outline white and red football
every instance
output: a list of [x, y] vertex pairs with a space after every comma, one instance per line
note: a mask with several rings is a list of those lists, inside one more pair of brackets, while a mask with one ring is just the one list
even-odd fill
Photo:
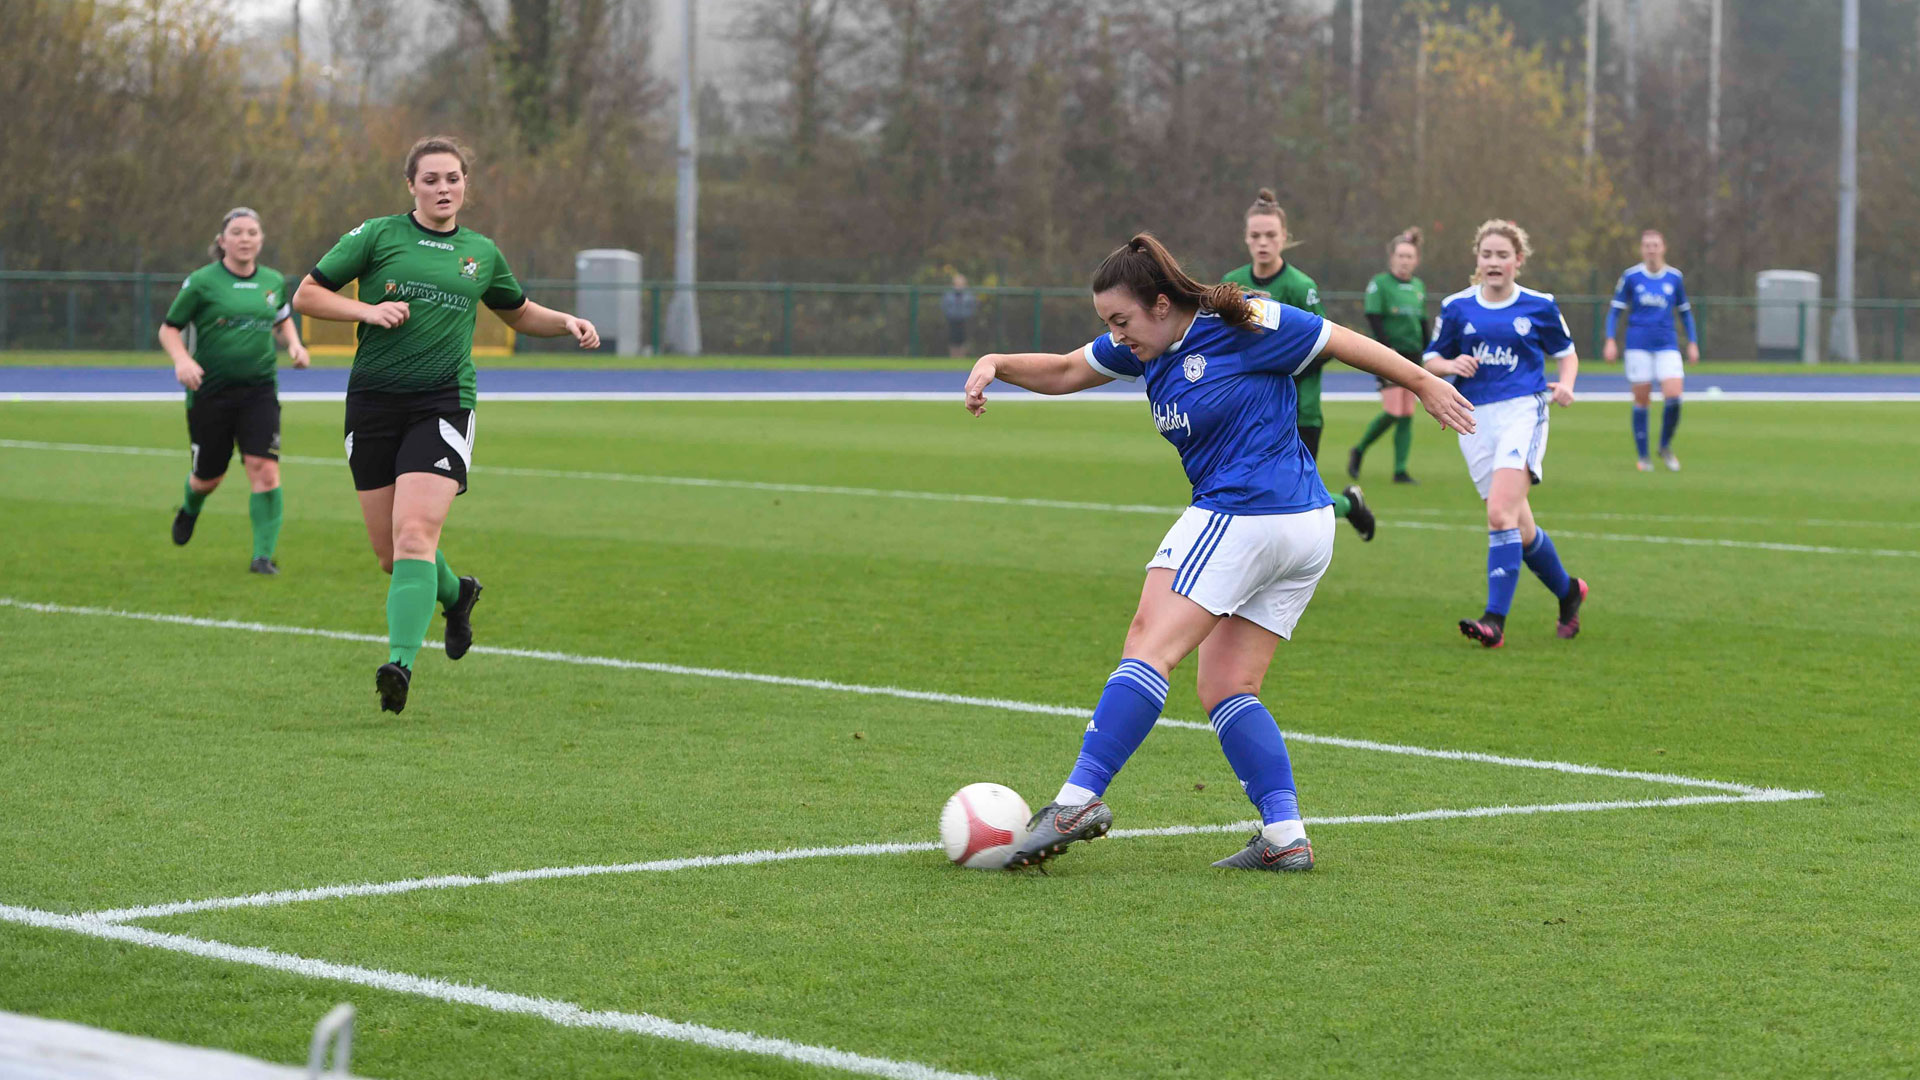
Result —
[[1009, 788], [995, 783], [975, 783], [962, 788], [947, 801], [940, 818], [941, 835], [947, 856], [956, 865], [973, 869], [1003, 869], [1017, 846], [1027, 838], [1031, 813], [1025, 799]]

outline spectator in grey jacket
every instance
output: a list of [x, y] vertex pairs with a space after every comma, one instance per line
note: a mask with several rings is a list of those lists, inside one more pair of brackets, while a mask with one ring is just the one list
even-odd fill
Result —
[[949, 325], [949, 356], [957, 358], [965, 355], [969, 324], [977, 309], [977, 297], [967, 288], [968, 282], [964, 274], [956, 273], [952, 276], [951, 288], [942, 295], [942, 309]]

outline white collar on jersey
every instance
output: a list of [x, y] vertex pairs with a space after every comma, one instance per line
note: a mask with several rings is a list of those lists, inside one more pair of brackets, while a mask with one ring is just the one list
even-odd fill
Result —
[[1483, 308], [1489, 310], [1499, 310], [1511, 306], [1521, 295], [1524, 290], [1515, 281], [1511, 293], [1507, 299], [1497, 302], [1488, 301], [1485, 296], [1485, 286], [1476, 286], [1474, 294], [1477, 303]]
[[1195, 316], [1191, 319], [1179, 337], [1169, 345], [1162, 355], [1169, 355], [1183, 348], [1185, 338], [1192, 333], [1194, 323], [1202, 316], [1197, 311]]
[[1656, 273], [1649, 270], [1643, 262], [1637, 265], [1632, 269], [1651, 279], [1657, 279], [1666, 276], [1674, 267], [1670, 264], [1665, 265], [1660, 272]]

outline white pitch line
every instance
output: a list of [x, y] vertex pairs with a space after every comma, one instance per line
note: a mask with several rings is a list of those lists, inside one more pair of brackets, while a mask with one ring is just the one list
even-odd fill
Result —
[[[782, 686], [1089, 720], [1092, 710], [1077, 707], [813, 679], [553, 651], [476, 645], [470, 653], [606, 668]], [[1289, 731], [1283, 733], [1288, 740], [1394, 754], [1569, 773], [1711, 789], [1749, 795], [1768, 790], [1750, 785], [1671, 774], [1617, 769], [1572, 763], [1413, 746]], [[35, 602], [0, 596], [0, 606], [44, 614], [104, 617], [212, 629], [301, 636], [384, 645], [388, 639], [380, 635], [173, 614], [134, 612], [105, 608]], [[1208, 723], [1162, 718], [1156, 725], [1188, 730], [1212, 731]], [[425, 641], [424, 647], [441, 647], [441, 641]]]
[[[1904, 558], [1920, 558], [1920, 550], [1861, 548], [1730, 539], [1640, 535], [1555, 529], [1552, 534], [1562, 537], [1600, 541], [1755, 550], [1793, 553]], [[1415, 521], [1390, 522], [1388, 526], [1432, 531], [1485, 532], [1484, 526]]]
[[589, 1010], [574, 1003], [510, 993], [437, 979], [304, 957], [262, 948], [235, 945], [108, 922], [0, 904], [0, 920], [39, 928], [63, 930], [88, 936], [299, 975], [543, 1019], [562, 1027], [603, 1029], [692, 1044], [718, 1050], [779, 1058], [799, 1063], [893, 1080], [984, 1080], [976, 1074], [954, 1072], [915, 1062], [870, 1056], [751, 1033], [670, 1020], [648, 1014]]
[[[931, 842], [894, 842], [747, 852], [601, 865], [582, 865], [499, 872], [481, 876], [453, 875], [286, 890], [89, 912], [77, 917], [114, 924], [204, 911], [265, 907], [345, 897], [387, 896], [419, 891], [593, 876], [661, 872], [838, 857], [889, 855], [937, 851], [941, 845]], [[1306, 818], [1304, 823], [1317, 828], [1353, 824], [1389, 824], [1554, 813], [1570, 813], [1823, 798], [1823, 792], [1756, 788], [1751, 793], [1676, 797], [1657, 799], [1486, 806], [1458, 809], [1437, 809], [1390, 814], [1370, 814]], [[1220, 824], [1171, 826], [1113, 830], [1108, 837], [1119, 839], [1164, 837], [1257, 831], [1262, 823], [1251, 820]]]
[[[529, 391], [481, 391], [477, 397], [481, 403], [532, 402], [646, 402], [781, 403], [882, 402], [960, 404], [959, 391]], [[1689, 395], [1689, 405], [1724, 403], [1920, 403], [1920, 392], [1900, 391], [1724, 391], [1718, 394]], [[0, 403], [94, 403], [98, 404], [181, 403], [182, 391], [0, 391]], [[1143, 392], [1106, 390], [1065, 395], [1041, 395], [1003, 386], [992, 390], [991, 397], [995, 403], [1126, 404], [1137, 407], [1146, 400]], [[279, 401], [293, 403], [342, 403], [345, 391], [282, 391], [278, 395]], [[1322, 400], [1339, 403], [1375, 403], [1377, 393], [1358, 391], [1326, 391]], [[1579, 400], [1585, 403], [1626, 403], [1633, 399], [1628, 391], [1581, 392]]]

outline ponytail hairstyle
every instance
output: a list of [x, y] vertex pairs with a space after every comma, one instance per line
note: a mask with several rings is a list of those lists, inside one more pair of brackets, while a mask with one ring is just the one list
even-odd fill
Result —
[[[1504, 236], [1512, 242], [1522, 263], [1533, 254], [1527, 232], [1513, 221], [1502, 219], [1489, 219], [1481, 224], [1475, 233], [1471, 250], [1476, 263], [1476, 269], [1471, 279], [1474, 284], [1479, 284], [1479, 273], [1477, 269], [1478, 250], [1483, 240], [1490, 235]], [[1516, 268], [1515, 278], [1520, 270]]]
[[1390, 240], [1387, 252], [1390, 257], [1394, 254], [1401, 245], [1411, 245], [1418, 254], [1422, 242], [1423, 236], [1422, 230], [1417, 226], [1410, 226]]
[[236, 218], [249, 217], [259, 223], [261, 217], [253, 208], [238, 206], [228, 211], [223, 218], [222, 223], [217, 231], [209, 248], [210, 258], [216, 261], [224, 259], [224, 250], [222, 238], [226, 227]]
[[1162, 294], [1177, 308], [1209, 311], [1218, 315], [1227, 325], [1238, 328], [1247, 327], [1255, 322], [1254, 310], [1239, 286], [1234, 284], [1203, 285], [1188, 274], [1152, 233], [1141, 232], [1106, 257], [1096, 271], [1091, 283], [1091, 291], [1096, 294], [1119, 288], [1125, 289], [1143, 308], [1152, 309]]

